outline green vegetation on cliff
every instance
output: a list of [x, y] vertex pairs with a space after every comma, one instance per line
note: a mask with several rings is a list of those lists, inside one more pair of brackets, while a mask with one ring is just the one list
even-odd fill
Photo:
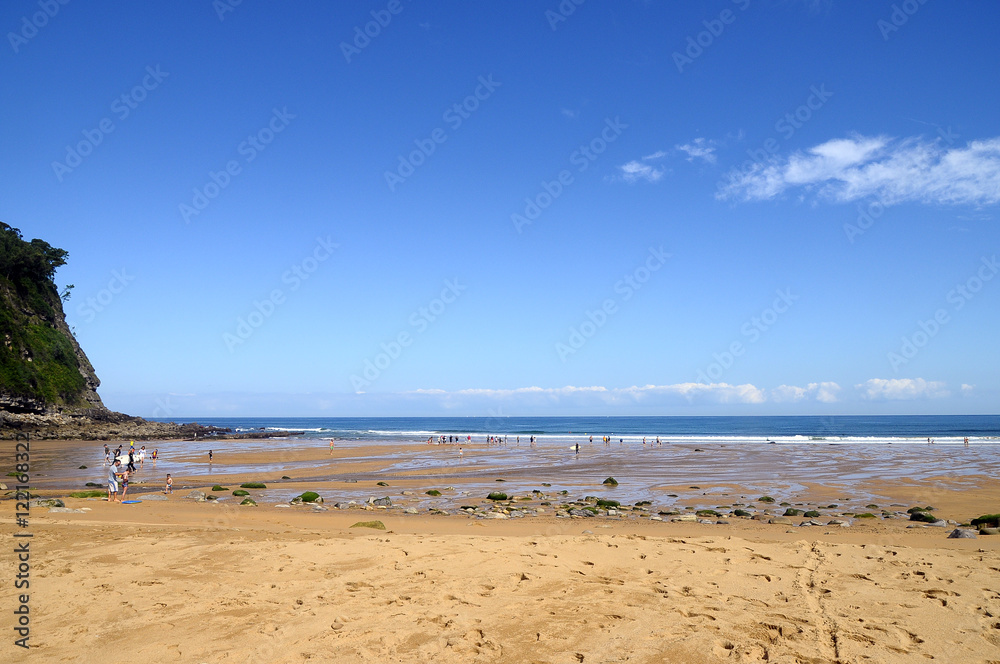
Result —
[[85, 398], [88, 387], [86, 373], [92, 371], [89, 362], [81, 369], [81, 354], [65, 324], [61, 301], [54, 279], [55, 270], [66, 263], [67, 252], [38, 239], [25, 241], [18, 230], [0, 222], [0, 396], [5, 407], [16, 410], [19, 403], [25, 408], [56, 407], [86, 408], [90, 405]]

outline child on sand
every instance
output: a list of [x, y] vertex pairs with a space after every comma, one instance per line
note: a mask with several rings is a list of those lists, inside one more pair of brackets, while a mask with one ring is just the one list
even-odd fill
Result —
[[124, 502], [128, 486], [129, 471], [126, 467], [126, 469], [122, 475], [121, 488], [122, 486], [121, 497], [121, 502]]
[[170, 474], [167, 474], [164, 493], [168, 494], [172, 494], [172, 479]]

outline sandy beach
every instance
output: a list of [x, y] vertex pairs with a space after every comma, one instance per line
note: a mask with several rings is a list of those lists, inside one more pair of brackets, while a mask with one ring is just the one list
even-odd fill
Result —
[[[561, 490], [543, 470], [503, 467], [507, 482], [497, 483], [492, 463], [461, 470], [447, 462], [413, 471], [387, 471], [408, 454], [453, 454], [453, 450], [338, 447], [333, 453], [305, 446], [282, 455], [285, 471], [274, 470], [267, 448], [222, 449], [211, 472], [181, 472], [173, 495], [130, 505], [67, 496], [82, 480], [75, 455], [103, 456], [103, 445], [80, 442], [68, 456], [66, 443], [31, 443], [39, 472], [39, 495], [62, 496], [69, 513], [32, 506], [27, 529], [13, 523], [14, 501], [4, 500], [2, 535], [30, 532], [30, 650], [15, 647], [13, 573], [0, 578], [4, 661], [95, 662], [111, 659], [192, 662], [873, 662], [1000, 662], [1000, 536], [948, 539], [955, 526], [910, 528], [905, 506], [932, 505], [937, 516], [959, 523], [1000, 508], [1000, 482], [987, 473], [821, 483], [780, 468], [792, 505], [821, 508], [820, 526], [766, 522], [787, 508], [757, 501], [759, 486], [725, 481], [677, 487], [677, 493], [637, 510], [625, 503], [611, 515], [567, 516], [563, 508], [592, 494], [610, 498], [612, 490], [600, 484], [605, 467], [592, 468], [568, 481], [580, 486]], [[130, 494], [154, 496], [163, 473], [148, 463]], [[240, 507], [230, 491], [247, 480], [267, 480], [268, 490], [249, 490], [258, 507]], [[308, 489], [326, 497], [322, 510], [270, 498]], [[537, 486], [537, 494], [514, 488], [503, 505], [485, 500], [485, 489]], [[194, 489], [209, 493], [217, 481], [229, 489], [202, 503], [185, 497]], [[869, 496], [879, 496], [876, 518], [855, 518]], [[723, 516], [674, 522], [713, 507]], [[363, 496], [391, 498], [391, 507], [366, 505]], [[731, 516], [737, 503], [757, 515], [755, 519]], [[386, 530], [350, 526], [378, 519]], [[789, 453], [772, 447], [759, 453], [772, 456]], [[474, 445], [465, 455], [488, 454]], [[846, 466], [831, 472], [851, 478]], [[506, 517], [486, 518], [506, 507]]]

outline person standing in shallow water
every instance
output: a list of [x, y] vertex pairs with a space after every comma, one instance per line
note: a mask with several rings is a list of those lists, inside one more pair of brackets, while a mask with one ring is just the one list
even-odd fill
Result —
[[211, 450], [209, 450], [208, 454], [209, 462], [211, 463], [213, 459], [213, 451]]

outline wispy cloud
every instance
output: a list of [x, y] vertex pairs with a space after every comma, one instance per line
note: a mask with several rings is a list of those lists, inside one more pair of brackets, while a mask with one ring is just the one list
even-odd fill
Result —
[[785, 158], [777, 158], [766, 164], [759, 163], [746, 170], [733, 170], [726, 174], [727, 183], [715, 194], [718, 199], [759, 200], [771, 199], [793, 188], [803, 188], [829, 200], [845, 202], [871, 197], [887, 205], [909, 202], [982, 206], [1000, 203], [1000, 137], [971, 142], [964, 147], [949, 148], [939, 140], [928, 141], [920, 137], [893, 139], [882, 136], [874, 137], [854, 136], [849, 138], [831, 140]]
[[613, 405], [667, 402], [698, 404], [760, 404], [768, 402], [795, 402], [810, 399], [824, 403], [836, 402], [840, 386], [833, 382], [810, 383], [805, 387], [782, 385], [770, 391], [751, 384], [707, 383], [688, 382], [662, 385], [651, 384], [618, 388], [609, 388], [602, 386], [567, 386], [556, 388], [544, 388], [536, 386], [510, 389], [467, 389], [452, 391], [436, 389], [423, 389], [411, 391], [406, 394], [441, 398], [447, 400], [460, 400], [470, 398], [483, 398], [493, 400], [526, 401], [553, 403], [584, 400]]
[[870, 400], [906, 400], [928, 398], [940, 398], [949, 396], [944, 383], [936, 381], [927, 381], [923, 378], [909, 379], [883, 379], [873, 378], [855, 386], [861, 393], [862, 398]]
[[565, 108], [560, 109], [561, 114], [568, 118], [573, 119], [577, 118], [577, 112], [571, 109]]
[[645, 180], [649, 182], [655, 182], [661, 179], [666, 171], [662, 169], [657, 168], [638, 160], [634, 160], [618, 167], [621, 172], [620, 177], [625, 181], [631, 184], [641, 180]]
[[700, 137], [694, 139], [689, 143], [675, 146], [676, 149], [687, 154], [687, 161], [691, 162], [697, 159], [701, 159], [709, 163], [716, 163], [716, 156], [714, 153], [716, 149], [716, 142]]

